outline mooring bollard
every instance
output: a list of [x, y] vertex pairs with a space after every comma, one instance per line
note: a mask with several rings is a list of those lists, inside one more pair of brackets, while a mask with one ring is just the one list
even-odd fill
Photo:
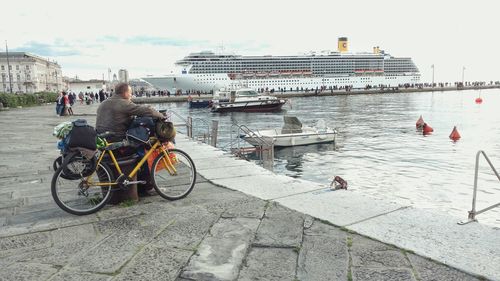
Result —
[[218, 134], [218, 120], [212, 120], [211, 137], [211, 146], [216, 147]]

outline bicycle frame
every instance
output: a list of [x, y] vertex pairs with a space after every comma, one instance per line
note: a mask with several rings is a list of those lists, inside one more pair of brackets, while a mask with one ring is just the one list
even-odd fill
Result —
[[[159, 149], [164, 156], [162, 160], [165, 166], [169, 173], [174, 174], [177, 172], [169, 156], [168, 148], [165, 148], [159, 140], [155, 138], [151, 138], [149, 142], [153, 140], [154, 142], [150, 149], [146, 153], [143, 157], [135, 166], [132, 171], [126, 176], [130, 178], [135, 176], [139, 171], [142, 166], [147, 160], [155, 150]], [[106, 153], [109, 153], [111, 159], [114, 166], [118, 172], [120, 176], [124, 174], [112, 150], [107, 150], [105, 148], [99, 157], [97, 163], [97, 167], [104, 157]], [[119, 184], [116, 182], [110, 182], [108, 183], [104, 182], [98, 183], [94, 183], [90, 180], [94, 175], [96, 171], [87, 177], [87, 181], [90, 185], [97, 186], [115, 186]], [[114, 143], [109, 143], [105, 140], [106, 148]]]

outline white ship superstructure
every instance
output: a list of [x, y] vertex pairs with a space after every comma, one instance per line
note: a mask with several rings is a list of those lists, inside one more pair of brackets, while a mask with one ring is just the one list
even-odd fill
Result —
[[208, 51], [190, 54], [183, 59], [176, 62], [177, 71], [171, 75], [160, 77], [148, 77], [142, 78], [160, 89], [208, 92], [236, 83], [242, 84], [256, 90], [272, 90], [279, 91], [324, 89], [348, 87], [356, 88], [375, 87], [396, 87], [408, 84], [417, 84], [420, 80], [420, 73], [410, 57], [394, 57], [375, 47], [371, 53], [348, 53], [347, 38], [341, 36], [338, 43], [338, 52], [324, 52], [293, 56], [244, 56], [229, 54], [218, 54]]

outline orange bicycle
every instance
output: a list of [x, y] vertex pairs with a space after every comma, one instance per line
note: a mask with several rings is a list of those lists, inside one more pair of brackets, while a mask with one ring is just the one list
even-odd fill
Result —
[[[151, 180], [154, 188], [159, 195], [168, 200], [177, 200], [185, 197], [193, 190], [196, 180], [196, 168], [190, 156], [184, 151], [177, 149], [169, 149], [155, 137], [150, 137], [145, 144], [145, 154], [128, 175], [124, 174], [115, 155], [112, 151], [131, 144], [126, 140], [109, 144], [105, 139], [110, 136], [110, 132], [97, 135], [104, 145], [98, 149], [98, 154], [88, 159], [79, 151], [73, 152], [55, 172], [51, 184], [51, 192], [54, 200], [59, 207], [69, 213], [77, 215], [85, 215], [95, 213], [106, 205], [114, 190], [127, 188], [133, 184], [145, 183], [145, 181], [132, 180], [153, 153], [157, 154], [152, 164], [150, 171]], [[109, 165], [113, 165], [118, 174], [117, 178]]]

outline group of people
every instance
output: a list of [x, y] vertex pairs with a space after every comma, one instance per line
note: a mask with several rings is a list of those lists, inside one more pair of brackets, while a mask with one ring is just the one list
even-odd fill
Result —
[[76, 93], [69, 91], [71, 92], [62, 91], [59, 95], [56, 101], [56, 112], [57, 116], [74, 115], [72, 106], [79, 100], [81, 105], [85, 102], [88, 106], [89, 105], [95, 102], [102, 103], [112, 95], [113, 91], [110, 93], [103, 91], [105, 90], [101, 90], [97, 93], [90, 92], [84, 92], [86, 93], [81, 92], [77, 95]]
[[56, 101], [56, 112], [57, 116], [73, 115], [72, 105], [73, 106], [74, 105], [76, 98], [76, 94], [74, 93], [68, 93], [64, 91], [59, 94], [59, 95]]
[[112, 95], [113, 91], [110, 92], [112, 93], [109, 93], [101, 89], [98, 93], [90, 92], [84, 92], [86, 93], [80, 92], [78, 96], [81, 105], [85, 102], [88, 105], [97, 102], [101, 103], [107, 99]]

